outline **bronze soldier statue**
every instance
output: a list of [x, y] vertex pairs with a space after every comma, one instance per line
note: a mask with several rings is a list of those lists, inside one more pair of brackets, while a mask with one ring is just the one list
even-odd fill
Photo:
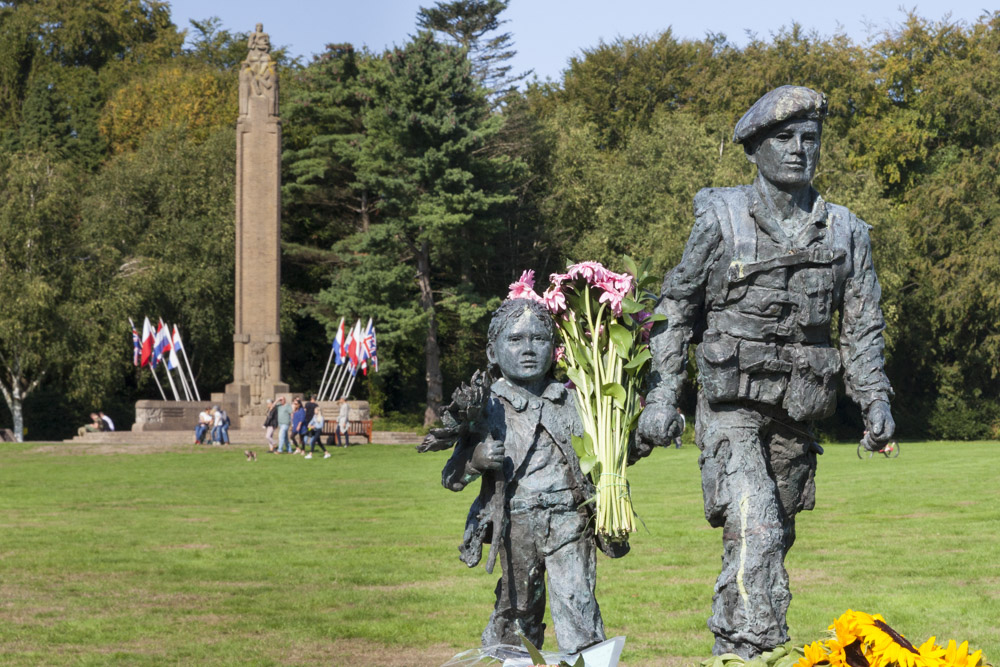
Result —
[[[695, 341], [699, 384], [696, 425], [706, 518], [713, 527], [723, 527], [723, 567], [715, 587], [709, 627], [716, 636], [714, 654], [733, 652], [747, 659], [788, 641], [786, 611], [791, 597], [784, 559], [795, 538], [795, 515], [814, 506], [816, 456], [823, 451], [814, 439], [811, 422], [832, 415], [836, 406], [835, 379], [842, 369], [848, 395], [861, 407], [867, 430], [864, 441], [872, 450], [891, 440], [895, 426], [888, 406], [892, 391], [884, 370], [880, 289], [873, 266], [868, 226], [845, 207], [826, 202], [811, 185], [819, 156], [826, 97], [810, 88], [784, 85], [762, 96], [737, 123], [733, 137], [759, 171], [752, 186], [702, 189], [694, 199], [695, 222], [680, 263], [665, 277], [657, 310], [668, 318], [652, 334], [653, 365], [646, 407], [638, 425], [640, 455], [655, 445], [666, 445], [677, 430], [677, 398], [686, 373], [687, 346]], [[830, 344], [833, 312], [839, 311], [839, 346]]]

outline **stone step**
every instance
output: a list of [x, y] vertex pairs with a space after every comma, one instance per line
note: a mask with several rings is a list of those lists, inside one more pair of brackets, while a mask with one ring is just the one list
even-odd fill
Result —
[[[150, 431], [136, 432], [126, 431], [104, 432], [93, 432], [64, 441], [70, 443], [101, 444], [147, 444], [154, 445], [177, 444], [191, 444], [193, 440], [193, 429], [183, 431]], [[371, 444], [398, 445], [414, 445], [420, 442], [424, 437], [411, 432], [373, 431]], [[229, 432], [231, 443], [235, 445], [257, 445], [266, 446], [263, 429], [236, 429]], [[356, 436], [351, 439], [352, 444], [365, 444], [365, 438]]]

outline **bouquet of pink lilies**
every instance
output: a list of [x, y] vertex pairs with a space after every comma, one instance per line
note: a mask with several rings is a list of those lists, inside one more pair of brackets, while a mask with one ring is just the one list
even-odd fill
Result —
[[649, 272], [648, 260], [639, 268], [631, 258], [624, 257], [627, 273], [616, 273], [595, 262], [583, 262], [569, 266], [565, 274], [551, 274], [549, 287], [540, 295], [534, 290], [534, 271], [525, 271], [517, 282], [511, 284], [508, 298], [528, 298], [543, 303], [554, 316], [561, 336], [561, 345], [555, 350], [555, 360], [564, 370], [575, 392], [577, 408], [584, 427], [584, 435], [573, 439], [583, 472], [589, 473], [596, 488], [596, 531], [610, 541], [624, 541], [635, 530], [634, 513], [626, 472], [630, 440], [642, 409], [641, 393], [651, 357], [648, 342], [651, 325], [664, 316], [651, 314], [657, 297], [648, 288], [657, 281]]

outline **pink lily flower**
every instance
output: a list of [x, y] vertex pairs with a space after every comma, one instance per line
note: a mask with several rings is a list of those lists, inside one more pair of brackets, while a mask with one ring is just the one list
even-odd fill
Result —
[[577, 278], [581, 277], [590, 284], [594, 285], [605, 280], [609, 272], [600, 263], [592, 261], [585, 261], [571, 266], [567, 271], [568, 275], [573, 278]]
[[526, 298], [535, 301], [544, 303], [544, 300], [533, 290], [534, 282], [534, 272], [530, 270], [523, 272], [519, 280], [510, 284], [509, 289], [508, 299]]
[[624, 294], [632, 290], [633, 286], [633, 277], [629, 274], [626, 273], [622, 274], [614, 274], [609, 272], [610, 281], [615, 285], [616, 290]]
[[553, 361], [558, 362], [562, 361], [565, 357], [565, 346], [556, 346], [553, 351]]
[[612, 281], [604, 281], [595, 285], [603, 291], [599, 299], [599, 303], [608, 303], [616, 317], [621, 317], [622, 313], [622, 302], [624, 297], [624, 293], [618, 291]]
[[569, 273], [563, 274], [556, 273], [552, 273], [550, 276], [550, 281], [554, 287], [560, 287], [562, 283], [572, 279], [572, 277]]
[[542, 298], [546, 306], [552, 314], [557, 314], [567, 309], [567, 304], [565, 294], [559, 288], [559, 286], [554, 286], [545, 291]]

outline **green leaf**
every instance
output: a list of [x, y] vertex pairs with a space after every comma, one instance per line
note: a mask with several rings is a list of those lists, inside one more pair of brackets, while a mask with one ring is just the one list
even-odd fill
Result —
[[623, 262], [628, 272], [634, 277], [638, 279], [640, 273], [638, 268], [634, 260], [630, 256], [626, 255], [623, 258]]
[[622, 310], [624, 314], [631, 314], [638, 313], [646, 308], [643, 304], [629, 296], [624, 296], [622, 303]]
[[[566, 367], [566, 375], [576, 387], [576, 389], [588, 397], [592, 392], [593, 382], [588, 383], [584, 381], [587, 379], [582, 370], [576, 367]], [[585, 387], [588, 389], [585, 391]]]
[[583, 474], [588, 474], [597, 465], [598, 461], [597, 457], [594, 455], [585, 455], [580, 457], [580, 467]]
[[615, 347], [616, 351], [622, 358], [626, 358], [627, 353], [631, 346], [633, 341], [632, 335], [626, 327], [616, 322], [609, 324], [608, 330], [611, 340]]
[[518, 632], [522, 642], [527, 650], [534, 664], [540, 664], [542, 665], [547, 664], [545, 659], [540, 652], [526, 637], [522, 632]]
[[584, 440], [582, 437], [576, 435], [572, 435], [571, 440], [573, 448], [579, 458], [582, 460], [587, 454], [585, 447]]
[[623, 386], [617, 382], [613, 382], [602, 385], [601, 391], [602, 395], [612, 397], [617, 407], [623, 410], [627, 394]]
[[643, 349], [622, 368], [626, 371], [633, 374], [639, 371], [652, 357], [648, 347]]
[[660, 313], [654, 313], [645, 321], [650, 322], [659, 322], [667, 320], [667, 315]]

